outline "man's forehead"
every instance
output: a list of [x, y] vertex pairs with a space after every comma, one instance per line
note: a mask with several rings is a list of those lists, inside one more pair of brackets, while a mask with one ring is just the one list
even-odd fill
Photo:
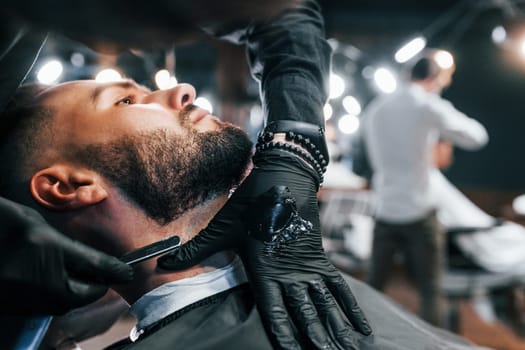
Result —
[[91, 96], [92, 95], [107, 88], [112, 88], [137, 89], [149, 92], [150, 90], [136, 83], [135, 81], [126, 79], [107, 83], [101, 83], [94, 80], [79, 80], [66, 82], [48, 88], [42, 91], [36, 98], [45, 100], [64, 94], [71, 94]]
[[71, 81], [52, 86], [42, 91], [37, 95], [37, 99], [44, 102], [48, 102], [52, 101], [56, 98], [67, 95], [72, 94], [87, 94], [101, 84], [96, 82], [95, 80], [79, 80], [75, 81]]

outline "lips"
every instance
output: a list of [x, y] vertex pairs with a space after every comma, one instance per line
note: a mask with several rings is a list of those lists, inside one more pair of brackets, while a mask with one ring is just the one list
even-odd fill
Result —
[[195, 124], [197, 123], [204, 118], [209, 115], [209, 112], [205, 110], [197, 110], [192, 113], [191, 113], [189, 118], [192, 123]]

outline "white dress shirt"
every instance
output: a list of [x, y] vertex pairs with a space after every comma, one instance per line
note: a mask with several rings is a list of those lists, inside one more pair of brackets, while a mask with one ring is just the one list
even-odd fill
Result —
[[433, 150], [439, 138], [447, 140], [462, 148], [472, 150], [482, 147], [488, 142], [488, 136], [484, 127], [478, 122], [455, 109], [453, 105], [436, 94], [427, 92], [415, 84], [408, 84], [392, 94], [383, 96], [372, 102], [366, 110], [364, 120], [364, 136], [368, 154], [374, 172], [372, 182], [376, 198], [376, 211], [375, 216], [379, 219], [394, 223], [405, 223], [415, 221], [424, 217], [435, 207], [435, 201], [432, 197], [429, 188], [430, 171], [433, 167]]

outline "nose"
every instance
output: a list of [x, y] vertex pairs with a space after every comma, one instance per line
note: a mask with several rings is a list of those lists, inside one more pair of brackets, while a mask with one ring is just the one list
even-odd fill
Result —
[[183, 83], [184, 84], [179, 84], [174, 87], [170, 89], [157, 91], [148, 96], [149, 102], [155, 102], [160, 103], [166, 105], [171, 108], [177, 110], [182, 110], [187, 106], [193, 104], [196, 96], [196, 90], [192, 85]]
[[188, 105], [192, 104], [195, 100], [196, 96], [196, 90], [192, 85], [188, 84], [179, 84], [173, 88], [168, 90], [170, 106], [178, 110], [182, 109]]

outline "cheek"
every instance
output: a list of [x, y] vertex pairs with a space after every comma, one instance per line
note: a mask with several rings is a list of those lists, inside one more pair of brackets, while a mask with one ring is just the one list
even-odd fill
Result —
[[115, 122], [121, 125], [124, 129], [124, 131], [130, 132], [143, 131], [147, 131], [159, 129], [166, 129], [180, 134], [183, 130], [176, 116], [164, 110], [151, 108], [143, 108], [124, 113], [119, 113], [112, 118], [116, 118]]

